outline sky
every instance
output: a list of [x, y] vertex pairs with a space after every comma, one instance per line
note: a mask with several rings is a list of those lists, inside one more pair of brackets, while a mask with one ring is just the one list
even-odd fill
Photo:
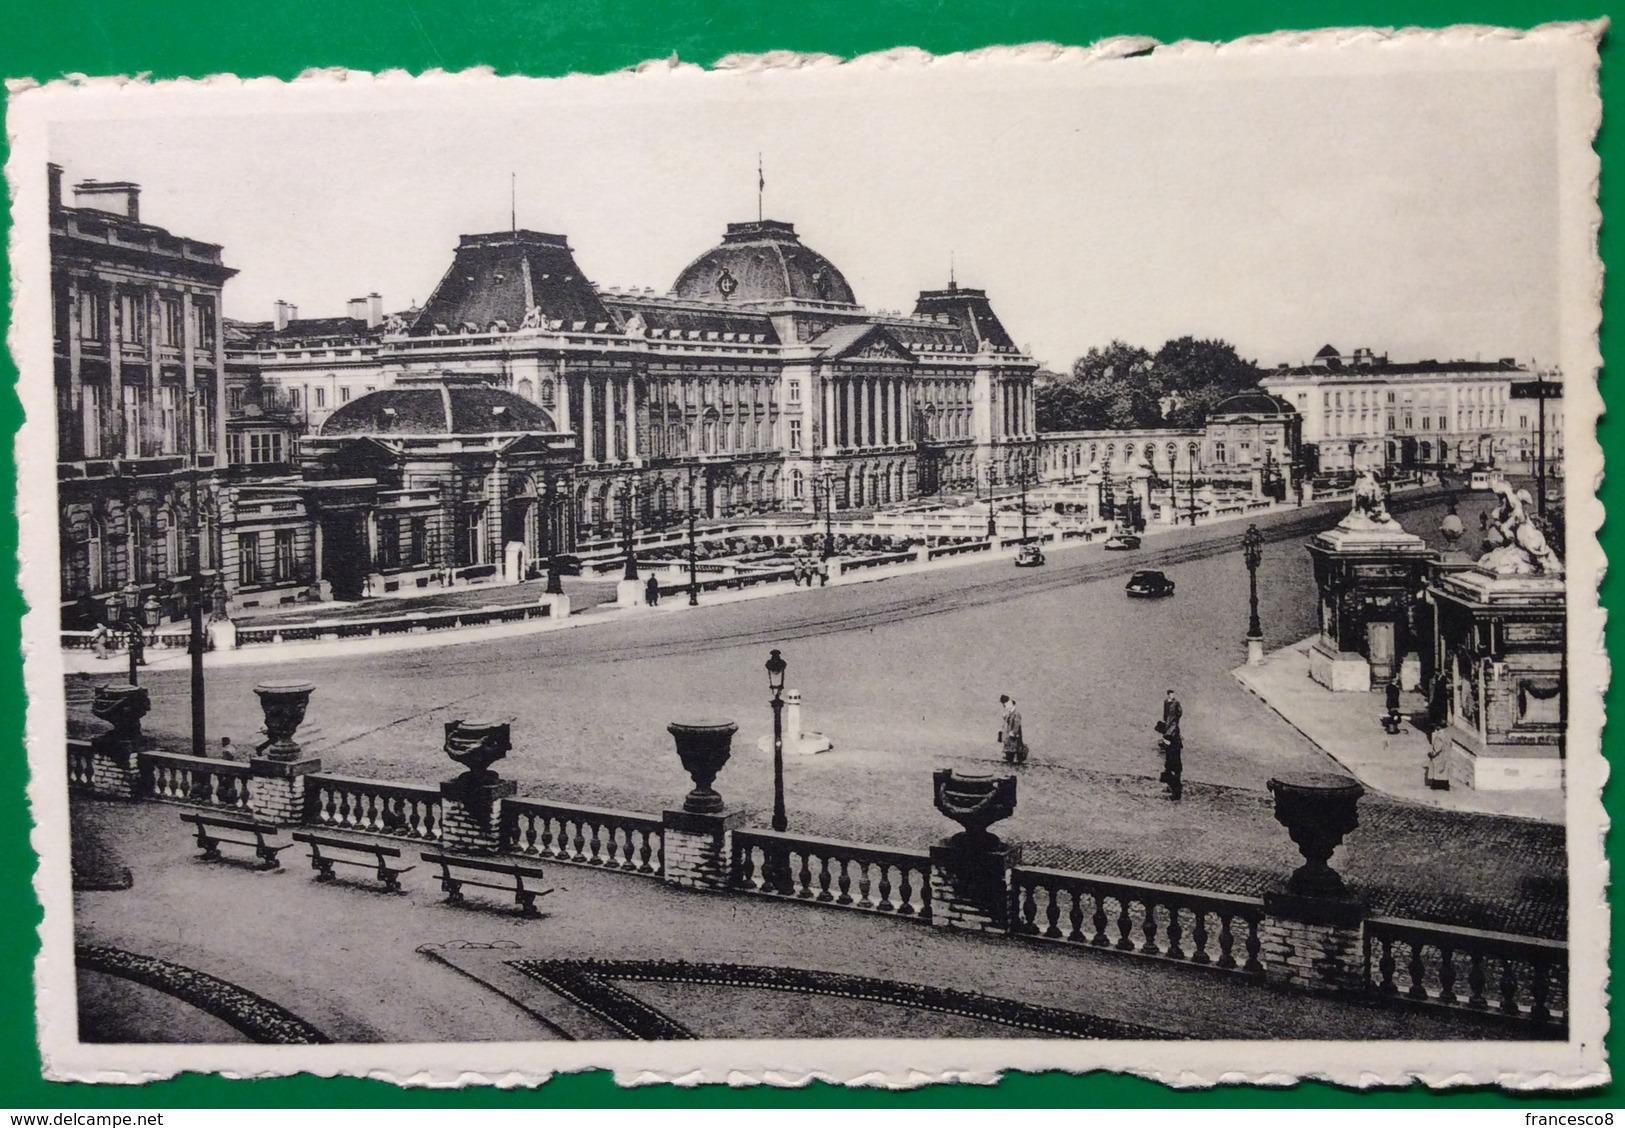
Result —
[[1397, 359], [1512, 356], [1549, 363], [1558, 347], [1558, 104], [1552, 72], [1536, 67], [1419, 66], [1410, 56], [1370, 61], [1154, 57], [1091, 65], [995, 61], [721, 73], [690, 68], [561, 80], [395, 81], [150, 89], [85, 97], [51, 121], [48, 150], [69, 179], [131, 179], [143, 185], [142, 219], [224, 247], [225, 262], [241, 271], [226, 287], [227, 316], [266, 320], [279, 297], [311, 317], [343, 314], [345, 299], [379, 290], [390, 310], [425, 300], [447, 267], [459, 234], [509, 228], [511, 183], [520, 227], [566, 234], [586, 275], [601, 284], [667, 289], [686, 264], [719, 241], [727, 222], [756, 218], [758, 153], [766, 217], [792, 221], [805, 242], [834, 261], [869, 308], [909, 310], [918, 291], [948, 282], [985, 288], [1014, 339], [1053, 368], [1116, 338], [1151, 348], [1180, 335], [1224, 338], [1264, 365], [1305, 361], [1322, 345], [1371, 348]]

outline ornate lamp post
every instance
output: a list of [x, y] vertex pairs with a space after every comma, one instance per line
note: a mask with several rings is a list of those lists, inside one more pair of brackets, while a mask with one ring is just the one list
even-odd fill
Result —
[[545, 525], [544, 533], [548, 550], [547, 579], [545, 590], [547, 594], [563, 595], [562, 579], [558, 565], [558, 544], [565, 526], [560, 517], [560, 507], [558, 495], [559, 477], [550, 470], [546, 474], [546, 503], [543, 509]]
[[1190, 505], [1190, 516], [1192, 528], [1197, 524], [1197, 518], [1195, 484], [1197, 456], [1199, 451], [1198, 445], [1194, 442], [1190, 442], [1187, 449], [1188, 457], [1188, 489]]
[[141, 599], [139, 586], [132, 580], [121, 589], [122, 623], [126, 633], [129, 658], [129, 683], [133, 686], [138, 685], [138, 667], [145, 664], [143, 653], [144, 639], [141, 618]]
[[774, 807], [771, 824], [774, 831], [783, 832], [787, 830], [787, 819], [784, 795], [783, 762], [783, 738], [782, 727], [783, 693], [787, 664], [778, 649], [773, 649], [765, 665], [771, 696], [770, 702], [773, 713], [774, 727], [773, 747], [774, 751]]
[[198, 417], [197, 392], [188, 392], [190, 467], [190, 503], [192, 551], [193, 561], [189, 598], [189, 637], [192, 755], [199, 758], [206, 756], [206, 707], [204, 669], [205, 642], [203, 612], [204, 591], [201, 572], [203, 528], [199, 504], [198, 481], [201, 472], [198, 457], [197, 426]]
[[637, 580], [639, 576], [637, 568], [634, 529], [636, 515], [637, 489], [637, 480], [635, 475], [630, 475], [622, 492], [625, 565], [623, 575], [624, 580]]
[[695, 468], [692, 464], [689, 468], [688, 483], [688, 569], [689, 573], [688, 596], [688, 606], [696, 606], [698, 602], [695, 490]]
[[994, 495], [994, 490], [997, 480], [997, 467], [990, 462], [987, 468], [989, 494], [988, 503], [988, 518], [987, 535], [990, 540], [996, 540], [998, 536]]
[[1020, 454], [1021, 460], [1019, 464], [1021, 516], [1022, 514], [1021, 537], [1024, 545], [1029, 534], [1027, 508], [1027, 493], [1028, 477], [1031, 470], [1028, 451], [1024, 450]]
[[1247, 639], [1248, 656], [1247, 661], [1249, 665], [1261, 664], [1263, 656], [1263, 637], [1258, 613], [1257, 570], [1261, 560], [1263, 540], [1262, 535], [1255, 525], [1250, 525], [1243, 538], [1244, 559], [1249, 573], [1250, 593], [1250, 612]]
[[825, 493], [825, 531], [823, 545], [823, 559], [827, 560], [834, 555], [835, 549], [832, 526], [834, 474], [827, 466], [822, 472], [821, 480]]

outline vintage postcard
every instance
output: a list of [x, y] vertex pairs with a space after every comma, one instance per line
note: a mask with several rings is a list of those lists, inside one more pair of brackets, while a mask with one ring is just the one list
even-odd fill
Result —
[[50, 1078], [129, 1083], [183, 1072], [364, 1074], [412, 1084], [521, 1084], [598, 1066], [629, 1082], [918, 1084], [1022, 1070], [1126, 1070], [1181, 1086], [1292, 1079], [1577, 1088], [1605, 1081], [1606, 916], [1600, 508], [1597, 24], [1421, 32], [1335, 31], [1233, 43], [1004, 48], [966, 56], [756, 57], [546, 80], [467, 73], [14, 83], [10, 110], [15, 352], [27, 421], [17, 443], [37, 892], [46, 908], [37, 973], [40, 1040]]

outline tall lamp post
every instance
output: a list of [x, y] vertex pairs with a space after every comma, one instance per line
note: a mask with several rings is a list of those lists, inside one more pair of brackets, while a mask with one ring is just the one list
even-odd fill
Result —
[[639, 579], [634, 535], [636, 514], [635, 510], [638, 492], [636, 475], [628, 476], [622, 495], [623, 515], [623, 529], [625, 561], [623, 579], [634, 581]]
[[1190, 442], [1187, 449], [1188, 459], [1188, 491], [1189, 495], [1191, 524], [1194, 528], [1197, 523], [1196, 496], [1195, 490], [1196, 466], [1199, 449], [1195, 442]]
[[206, 757], [206, 707], [204, 673], [203, 583], [201, 574], [202, 554], [202, 526], [198, 492], [199, 465], [197, 435], [198, 409], [196, 390], [188, 394], [189, 418], [189, 443], [191, 464], [190, 485], [191, 530], [193, 563], [190, 590], [190, 630], [189, 645], [190, 669], [192, 756], [200, 758]]
[[1031, 471], [1031, 466], [1029, 456], [1030, 452], [1024, 449], [1020, 452], [1019, 475], [1021, 513], [1022, 517], [1021, 536], [1024, 545], [1028, 536], [1027, 492], [1028, 478]]
[[1250, 596], [1250, 608], [1247, 641], [1247, 665], [1259, 665], [1263, 658], [1263, 638], [1258, 610], [1257, 570], [1261, 561], [1263, 537], [1256, 525], [1250, 525], [1243, 538], [1244, 559], [1249, 574]]
[[560, 478], [549, 469], [545, 475], [547, 500], [542, 513], [546, 524], [545, 533], [548, 552], [546, 594], [563, 595], [563, 589], [558, 560], [558, 546], [566, 526], [560, 515], [561, 508], [558, 496]]
[[145, 665], [144, 652], [145, 641], [141, 592], [139, 585], [133, 579], [121, 588], [121, 600], [123, 612], [123, 624], [127, 637], [127, 646], [129, 657], [129, 683], [133, 686], [138, 684], [138, 667]]
[[1537, 384], [1538, 436], [1537, 455], [1537, 513], [1543, 519], [1546, 513], [1546, 414], [1545, 410], [1546, 394], [1543, 370], [1536, 369]]
[[987, 468], [989, 494], [988, 503], [988, 520], [987, 535], [990, 540], [996, 540], [998, 536], [995, 505], [994, 500], [994, 489], [997, 479], [997, 466], [990, 462]]
[[782, 713], [783, 707], [783, 694], [787, 664], [778, 649], [773, 649], [765, 665], [771, 697], [770, 702], [773, 713], [774, 793], [774, 806], [771, 824], [774, 831], [783, 833], [788, 829], [784, 792]]
[[696, 606], [698, 602], [697, 563], [695, 489], [695, 468], [692, 464], [689, 468], [688, 483], [688, 569], [689, 573], [688, 596], [688, 606]]
[[825, 529], [822, 555], [826, 561], [834, 555], [835, 549], [832, 526], [834, 474], [827, 466], [822, 472], [820, 479], [825, 493]]

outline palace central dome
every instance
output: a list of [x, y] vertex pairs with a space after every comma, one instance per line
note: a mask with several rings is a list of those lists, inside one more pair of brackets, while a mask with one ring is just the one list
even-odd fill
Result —
[[554, 421], [547, 411], [518, 394], [493, 386], [479, 378], [446, 374], [430, 376], [402, 376], [394, 386], [367, 393], [335, 409], [320, 426], [322, 437], [405, 435], [409, 436], [472, 435], [555, 431]]
[[802, 244], [790, 222], [764, 220], [729, 224], [722, 243], [693, 261], [678, 277], [671, 291], [672, 297], [744, 303], [771, 302], [794, 299], [856, 305], [856, 299], [845, 277], [827, 258]]

